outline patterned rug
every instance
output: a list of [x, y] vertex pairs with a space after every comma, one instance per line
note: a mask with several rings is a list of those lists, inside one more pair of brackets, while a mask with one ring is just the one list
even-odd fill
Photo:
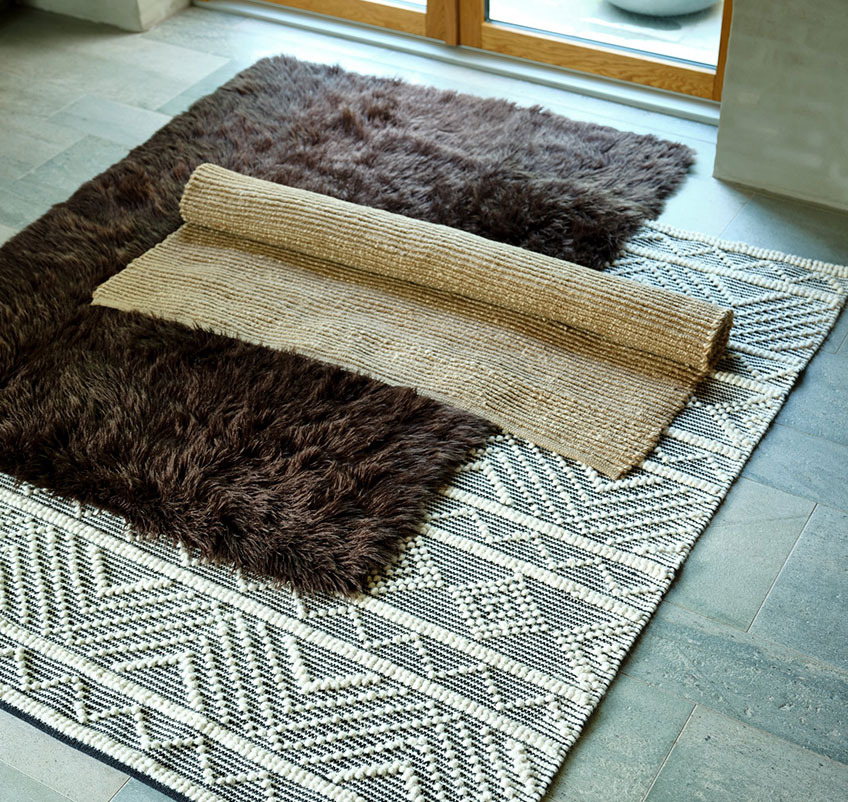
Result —
[[831, 327], [848, 292], [848, 269], [705, 238], [656, 224], [640, 230], [608, 271], [734, 308], [736, 319], [728, 354], [639, 469], [616, 481], [517, 439], [502, 436], [490, 442], [433, 503], [421, 533], [408, 541], [401, 560], [359, 598], [303, 597], [203, 563], [177, 546], [136, 541], [121, 520], [3, 479], [0, 495], [0, 702], [52, 732], [183, 798], [194, 800], [387, 802], [539, 800], [632, 644], [796, 379]]

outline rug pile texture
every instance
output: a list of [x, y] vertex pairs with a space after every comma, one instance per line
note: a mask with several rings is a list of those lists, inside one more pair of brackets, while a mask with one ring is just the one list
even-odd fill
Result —
[[0, 701], [16, 713], [160, 786], [176, 797], [207, 802], [478, 802], [538, 802], [626, 653], [803, 368], [830, 329], [848, 292], [848, 269], [713, 240], [657, 225], [641, 228], [606, 272], [732, 307], [736, 317], [728, 351], [640, 468], [618, 481], [517, 438], [497, 435], [431, 502], [419, 535], [409, 538], [401, 558], [359, 597], [305, 596], [207, 564], [200, 554], [166, 541], [138, 540], [125, 520], [3, 477], [0, 497]]
[[95, 290], [92, 303], [127, 311], [136, 311], [309, 356], [396, 385], [413, 387], [420, 393], [480, 415], [513, 433], [616, 478], [641, 462], [725, 349], [732, 320], [732, 311], [688, 297], [441, 226], [241, 175], [206, 163], [193, 173], [180, 202], [184, 226]]
[[693, 158], [685, 146], [600, 126], [572, 122], [542, 110], [352, 74], [279, 56], [261, 61], [179, 116], [123, 159], [1, 247], [0, 259], [0, 471], [125, 517], [141, 533], [199, 549], [206, 560], [246, 568], [301, 589], [356, 591], [395, 555], [402, 539], [417, 530], [423, 505], [492, 430], [484, 420], [422, 396], [304, 358], [151, 318], [90, 305], [92, 290], [180, 226], [178, 203], [185, 183], [198, 164], [209, 161], [237, 172], [437, 223], [593, 267], [604, 264], [645, 219], [659, 213], [664, 198], [678, 186]]

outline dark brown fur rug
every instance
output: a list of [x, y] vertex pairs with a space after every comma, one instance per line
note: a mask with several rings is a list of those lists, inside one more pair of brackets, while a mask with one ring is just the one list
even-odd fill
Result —
[[0, 248], [0, 469], [16, 477], [122, 515], [143, 535], [172, 538], [199, 550], [205, 559], [233, 564], [309, 591], [356, 591], [391, 558], [400, 539], [416, 530], [424, 501], [492, 431], [487, 423], [441, 404], [293, 354], [281, 353], [173, 324], [88, 305], [93, 288], [178, 227], [181, 189], [195, 166], [207, 160], [237, 171], [454, 227], [595, 267], [607, 262], [643, 219], [656, 216], [693, 161], [688, 147], [567, 120], [541, 110], [377, 79], [281, 57], [263, 60], [171, 122], [145, 143]]

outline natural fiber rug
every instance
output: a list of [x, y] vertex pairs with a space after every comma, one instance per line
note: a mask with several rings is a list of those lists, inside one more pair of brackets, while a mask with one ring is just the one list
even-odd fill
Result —
[[361, 598], [303, 597], [204, 563], [168, 542], [135, 541], [122, 520], [5, 480], [0, 495], [0, 701], [19, 714], [185, 799], [236, 802], [263, 800], [368, 802], [538, 800], [692, 545], [765, 430], [800, 372], [825, 337], [848, 293], [848, 269], [708, 239], [659, 226], [645, 226], [608, 272], [733, 307], [736, 319], [728, 353], [640, 468], [616, 482], [516, 438], [498, 437], [433, 501], [420, 535], [409, 540], [403, 558]]
[[644, 219], [659, 214], [664, 198], [678, 186], [693, 158], [685, 146], [600, 126], [576, 123], [548, 112], [351, 73], [281, 57], [261, 61], [182, 114], [122, 160], [0, 248], [0, 471], [126, 517], [141, 532], [199, 549], [206, 559], [241, 566], [305, 589], [354, 591], [392, 558], [400, 542], [420, 524], [422, 505], [491, 431], [489, 423], [440, 403], [300, 357], [163, 322], [89, 305], [93, 289], [175, 230], [180, 224], [178, 203], [185, 182], [200, 162], [212, 162], [238, 172], [434, 222], [592, 266], [605, 262]]
[[641, 462], [726, 348], [733, 312], [702, 301], [434, 224], [255, 179], [205, 163], [192, 174], [180, 204], [185, 225], [95, 290], [93, 303], [125, 311], [141, 312], [311, 357], [396, 385], [414, 387], [418, 392], [479, 415], [532, 442], [590, 465], [614, 479]]

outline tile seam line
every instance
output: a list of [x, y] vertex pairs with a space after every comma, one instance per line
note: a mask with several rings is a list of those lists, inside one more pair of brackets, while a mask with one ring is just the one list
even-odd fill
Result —
[[[105, 100], [105, 98], [101, 98], [95, 95], [92, 95], [87, 92], [84, 92], [77, 97], [71, 100], [64, 105], [52, 112], [47, 117], [47, 121], [53, 121], [53, 118], [57, 115], [67, 111], [70, 107], [88, 97], [92, 97], [99, 100], [101, 99]], [[129, 105], [128, 103], [123, 105]]]
[[[49, 785], [41, 779], [33, 774], [23, 769], [16, 767], [0, 756], [0, 764], [1, 764], [29, 779], [56, 795], [70, 802], [74, 802], [73, 798], [64, 793], [56, 788]], [[112, 796], [108, 801], [111, 802]]]
[[[806, 664], [813, 663], [818, 667], [825, 670], [835, 675], [848, 686], [848, 667], [841, 667], [822, 658], [801, 651], [797, 648], [777, 641], [772, 638], [753, 632], [745, 632], [740, 634], [742, 634], [755, 639], [763, 645], [767, 647], [774, 647], [788, 651], [794, 654], [797, 658], [801, 658]], [[848, 759], [844, 764], [848, 767]], [[842, 761], [835, 761], [841, 763]]]
[[[225, 59], [229, 62], [235, 59], [225, 53], [195, 47], [185, 44], [178, 45], [168, 41], [160, 36], [152, 35], [162, 23], [159, 23], [157, 26], [147, 31], [138, 34], [141, 38], [147, 41], [167, 45], [201, 55]], [[187, 91], [197, 84], [209, 77], [213, 73], [208, 73], [193, 83], [179, 91], [178, 95]], [[217, 67], [212, 72], [226, 65], [222, 64]], [[170, 102], [176, 95], [168, 99], [165, 103]], [[259, 60], [257, 57], [254, 62]]]
[[691, 607], [664, 597], [662, 602], [692, 615], [697, 616], [713, 623], [719, 626], [730, 628], [741, 634], [749, 634], [747, 629], [743, 629], [738, 626], [706, 614], [696, 610]]
[[818, 759], [826, 761], [840, 767], [848, 768], [848, 763], [836, 759], [777, 734], [758, 726], [721, 711], [700, 703], [696, 703], [696, 707], [700, 707], [743, 727], [750, 728], [768, 737], [780, 741], [784, 748], [788, 748], [802, 751]]
[[[789, 423], [783, 423], [775, 418], [772, 426], [778, 426], [784, 429], [790, 430], [802, 435], [819, 440], [848, 449], [848, 442], [841, 442], [825, 436], [811, 432]], [[819, 504], [839, 510], [848, 511], [848, 509], [814, 499], [809, 499]], [[792, 492], [787, 490], [786, 492], [792, 494]]]
[[114, 802], [117, 797], [127, 786], [132, 778], [127, 776], [125, 781], [115, 793], [109, 798], [108, 802]]
[[[779, 427], [790, 430], [811, 438], [842, 447], [848, 448], [848, 445], [839, 442], [830, 438], [817, 434], [807, 432], [792, 425], [784, 423], [774, 420], [773, 427]], [[819, 502], [814, 499], [808, 499], [835, 509], [843, 509], [825, 502]], [[792, 494], [790, 490], [785, 492]]]
[[[848, 686], [848, 669], [840, 667], [812, 655], [807, 654], [795, 648], [756, 634], [744, 631], [732, 625], [720, 622], [670, 601], [663, 599], [660, 606], [669, 605], [688, 614], [709, 622], [719, 629], [731, 630], [733, 635], [740, 636], [747, 641], [757, 641], [762, 647], [773, 647], [789, 653], [793, 657], [809, 663], [814, 663], [816, 668], [823, 670], [836, 676]], [[659, 690], [689, 701], [694, 701], [647, 679], [630, 672], [629, 665], [635, 649], [631, 648], [621, 665], [619, 673], [625, 674], [632, 679], [636, 679]], [[696, 702], [701, 705], [717, 712], [722, 712], [705, 703]], [[651, 622], [659, 613], [660, 607], [652, 615]], [[643, 641], [649, 637], [646, 625]]]
[[821, 212], [831, 213], [837, 215], [844, 215], [848, 209], [831, 205], [804, 197], [794, 197], [763, 187], [751, 185], [751, 189], [754, 195], [762, 198], [768, 200], [780, 202], [797, 203]]
[[[296, 636], [348, 658], [370, 671], [375, 671], [395, 681], [416, 680], [416, 689], [421, 693], [456, 710], [456, 701], [462, 702], [462, 709], [479, 721], [526, 740], [543, 751], [550, 750], [552, 754], [558, 747], [549, 737], [524, 725], [519, 724], [440, 685], [392, 663], [384, 658], [376, 658], [366, 650], [348, 643], [283, 613], [279, 613], [252, 599], [241, 599], [241, 593], [221, 587], [213, 581], [191, 572], [187, 577], [185, 567], [175, 565], [132, 544], [50, 508], [0, 487], [0, 500], [22, 511], [44, 516], [73, 532], [86, 531], [89, 540], [102, 546], [108, 545], [141, 565], [158, 571], [196, 592], [206, 593], [220, 604], [232, 604], [241, 615], [255, 616], [266, 623], [283, 627], [292, 638]], [[581, 706], [591, 706], [594, 702], [592, 695], [556, 679], [536, 677], [540, 673], [525, 669], [516, 674], [511, 668], [516, 662], [495, 652], [495, 664], [508, 664], [503, 670], [548, 691], [552, 685], [562, 695]], [[445, 629], [446, 636], [452, 637], [453, 633]]]
[[754, 615], [744, 631], [749, 634], [757, 635], [751, 631], [763, 608], [793, 555], [796, 551], [799, 543], [804, 533], [807, 529], [814, 514], [820, 505], [819, 502], [815, 502], [812, 508], [806, 518], [804, 523], [793, 542], [792, 547], [780, 566], [761, 601]]
[[675, 736], [671, 744], [646, 790], [642, 796], [640, 802], [646, 802], [661, 773], [668, 761], [681, 736], [690, 722], [699, 703], [690, 702], [692, 706], [686, 719], [678, 732]]
[[[736, 211], [717, 235], [717, 239], [725, 240], [725, 234], [739, 216], [751, 203], [756, 194], [753, 191], [749, 192], [745, 189], [741, 190], [748, 195], [745, 201]], [[733, 189], [738, 189], [739, 186], [716, 177], [713, 172], [711, 179], [719, 182], [724, 187], [728, 186]], [[716, 147], [717, 150], [717, 142]]]

